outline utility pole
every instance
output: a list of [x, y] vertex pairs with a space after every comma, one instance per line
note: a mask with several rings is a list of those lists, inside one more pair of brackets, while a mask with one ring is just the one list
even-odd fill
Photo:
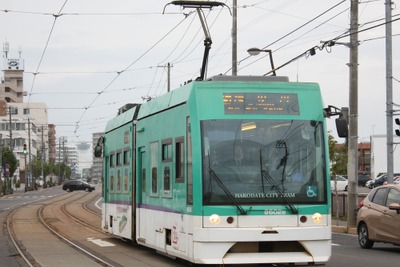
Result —
[[32, 168], [31, 149], [31, 131], [30, 122], [30, 118], [28, 118], [28, 143], [29, 167], [29, 183], [32, 187], [32, 189], [34, 185], [32, 177]]
[[391, 185], [393, 182], [394, 171], [393, 154], [393, 101], [392, 66], [392, 29], [391, 16], [392, 18], [391, 10], [392, 0], [385, 0], [385, 9], [386, 31], [386, 114], [387, 122], [386, 120], [387, 128], [387, 182]]
[[9, 134], [10, 140], [9, 138], [10, 146], [11, 151], [13, 151], [12, 135], [12, 113], [11, 115], [12, 109], [10, 105], [9, 108]]
[[58, 152], [58, 159], [59, 167], [58, 182], [60, 183], [62, 182], [61, 175], [61, 138], [59, 138], [59, 144], [58, 142], [59, 147]]
[[232, 31], [232, 76], [237, 76], [237, 0], [233, 0], [233, 11], [232, 16], [233, 14]]
[[167, 80], [167, 92], [170, 92], [170, 71], [171, 65], [168, 61], [167, 68], [167, 77], [168, 75]]
[[42, 125], [41, 130], [41, 174], [43, 181], [43, 186], [45, 189], [46, 185], [46, 181], [44, 175], [44, 169], [45, 153], [44, 136], [44, 128]]
[[349, 126], [348, 149], [348, 198], [347, 221], [347, 227], [354, 227], [356, 223], [357, 191], [356, 193], [358, 176], [358, 0], [351, 0], [351, 5], [350, 10], [351, 14], [350, 29], [350, 46], [349, 81], [350, 88], [349, 89]]

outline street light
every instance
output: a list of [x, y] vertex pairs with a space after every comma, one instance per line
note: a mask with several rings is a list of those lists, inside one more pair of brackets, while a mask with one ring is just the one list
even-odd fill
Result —
[[262, 52], [267, 52], [269, 54], [270, 62], [272, 70], [273, 76], [277, 76], [276, 75], [275, 69], [272, 56], [272, 51], [268, 49], [269, 50], [263, 49], [255, 48], [251, 48], [247, 50], [248, 53], [253, 56], [258, 55]]

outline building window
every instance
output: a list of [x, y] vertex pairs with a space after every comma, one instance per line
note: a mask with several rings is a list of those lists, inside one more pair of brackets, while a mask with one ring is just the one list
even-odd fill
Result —
[[25, 115], [29, 115], [30, 113], [30, 109], [26, 108], [23, 110], [23, 114]]

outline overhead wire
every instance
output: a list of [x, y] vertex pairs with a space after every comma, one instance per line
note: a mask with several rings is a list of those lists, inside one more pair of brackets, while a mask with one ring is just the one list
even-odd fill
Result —
[[[359, 30], [355, 32], [342, 34], [341, 36], [335, 38], [328, 41], [326, 41], [321, 45], [317, 45], [307, 50], [301, 54], [291, 59], [285, 63], [274, 69], [274, 71], [278, 70], [299, 59], [310, 54], [310, 51], [315, 49], [322, 50], [327, 47], [334, 45], [336, 41], [337, 41], [343, 38], [351, 36], [352, 34], [356, 34], [370, 30], [378, 27], [383, 26], [389, 23], [392, 23], [396, 21], [400, 20], [400, 18], [398, 18], [393, 20], [376, 25], [363, 29]], [[268, 75], [272, 73], [272, 71], [270, 71], [266, 73], [265, 72], [264, 76]]]
[[100, 95], [104, 92], [117, 80], [120, 75], [130, 68], [146, 55], [153, 49], [170, 34], [185, 20], [186, 20], [186, 17], [185, 17], [179, 22], [170, 30], [143, 53], [122, 70], [119, 72], [117, 74], [99, 93], [91, 102], [83, 112], [80, 117], [76, 123], [77, 125], [75, 133], [77, 131], [79, 127], [79, 123], [82, 119], [86, 113], [87, 109], [91, 108], [92, 105], [96, 102]]
[[[122, 71], [116, 71], [106, 72], [109, 73], [117, 73], [117, 75], [102, 91], [92, 94], [97, 94], [97, 96], [94, 101], [92, 101], [88, 106], [80, 109], [85, 109], [81, 117], [78, 121], [80, 124], [84, 121], [82, 119], [85, 114], [85, 113], [88, 108], [95, 107], [94, 103], [99, 96], [104, 93], [113, 92], [115, 92], [110, 90], [109, 89], [111, 84], [113, 84], [116, 79], [120, 76], [120, 74], [124, 73], [128, 71], [133, 71], [129, 69], [125, 69]], [[41, 59], [36, 70], [33, 74], [34, 74], [34, 82], [35, 80], [37, 75], [42, 74], [47, 74], [45, 73], [41, 73], [39, 70], [42, 61], [45, 53], [56, 22], [56, 18], [54, 19], [52, 28], [51, 33], [49, 36], [48, 41], [46, 44], [45, 50], [43, 51]], [[39, 94], [33, 92], [33, 83], [31, 89], [29, 97], [29, 100], [32, 95]], [[61, 10], [58, 14], [63, 15], [73, 15], [70, 13], [65, 13], [61, 14]], [[261, 1], [257, 4], [268, 2], [268, 0], [266, 1]], [[169, 54], [171, 55], [176, 49], [176, 48]], [[187, 58], [186, 57], [190, 55], [190, 53], [184, 58], [185, 59]], [[83, 15], [89, 15], [87, 14], [80, 14]], [[65, 5], [67, 1], [65, 1], [64, 5]], [[137, 62], [133, 62], [134, 65]], [[46, 14], [49, 15], [54, 15], [52, 14]], [[102, 14], [98, 14], [96, 15], [100, 15]], [[183, 40], [184, 36], [182, 36]], [[341, 3], [344, 2], [343, 0]], [[157, 88], [156, 93], [158, 90]], [[275, 43], [270, 44], [271, 45]], [[278, 39], [277, 42], [279, 41]], [[179, 45], [178, 43], [177, 46]]]
[[33, 91], [35, 84], [36, 78], [36, 74], [38, 73], [43, 60], [49, 44], [57, 19], [62, 15], [61, 12], [65, 6], [67, 4], [68, 0], [65, 0], [63, 4], [58, 13], [53, 15], [54, 19], [50, 32], [49, 32], [47, 40], [43, 50], [34, 74], [29, 96], [27, 105], [28, 107], [31, 99], [31, 95]]
[[[298, 31], [314, 21], [321, 17], [335, 8], [347, 1], [345, 0], [343, 0], [338, 3], [314, 17], [310, 20], [289, 32], [290, 33], [285, 34], [276, 40], [267, 45], [260, 49], [266, 49], [282, 40], [287, 37]], [[253, 56], [249, 55], [244, 58], [238, 61], [238, 65], [239, 65], [244, 61]], [[231, 66], [227, 71], [226, 70], [224, 74], [228, 73], [232, 68]]]

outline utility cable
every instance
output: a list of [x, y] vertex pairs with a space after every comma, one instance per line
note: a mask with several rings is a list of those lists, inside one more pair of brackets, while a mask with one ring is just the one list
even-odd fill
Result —
[[[346, 2], [346, 0], [342, 0], [342, 1], [336, 4], [325, 11], [321, 13], [315, 17], [303, 24], [286, 34], [269, 44], [263, 47], [262, 49], [265, 49], [282, 40], [292, 34], [296, 32], [309, 24], [319, 18], [332, 10], [345, 2]], [[238, 66], [239, 64], [253, 56], [249, 55], [243, 59], [239, 61], [238, 62]], [[224, 74], [228, 73], [233, 68], [229, 68]]]

